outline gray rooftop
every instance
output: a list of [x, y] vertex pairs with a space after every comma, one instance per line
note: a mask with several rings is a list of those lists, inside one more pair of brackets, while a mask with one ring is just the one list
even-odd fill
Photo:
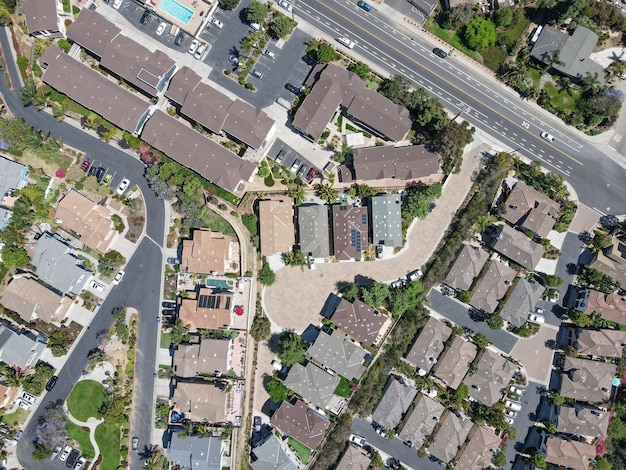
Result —
[[570, 357], [565, 357], [564, 361], [560, 394], [566, 398], [572, 398], [577, 401], [595, 404], [605, 403], [609, 401], [612, 388], [612, 380], [618, 371], [615, 364]]
[[372, 420], [381, 426], [386, 429], [394, 429], [398, 424], [409, 407], [417, 394], [417, 390], [413, 387], [402, 383], [393, 376], [388, 380], [382, 396], [379, 402], [373, 412]]
[[306, 205], [301, 205], [298, 209], [299, 242], [301, 251], [305, 256], [310, 256], [314, 258], [325, 258], [330, 256], [329, 233], [329, 206], [325, 205], [308, 204]]
[[0, 324], [0, 360], [10, 366], [17, 366], [22, 369], [35, 364], [46, 348], [45, 344], [37, 342], [25, 335], [17, 333]]
[[468, 374], [462, 382], [468, 386], [470, 397], [487, 406], [492, 406], [500, 400], [513, 377], [517, 369], [516, 365], [501, 355], [485, 348], [478, 362], [476, 372], [472, 374]]
[[14, 189], [19, 189], [25, 186], [28, 176], [28, 167], [8, 159], [4, 157], [0, 157], [0, 200], [10, 191]]
[[82, 262], [74, 253], [74, 249], [61, 238], [46, 231], [36, 243], [32, 263], [35, 266], [37, 275], [43, 280], [61, 292], [67, 294], [79, 294], [92, 273], [88, 271], [82, 266]]
[[348, 338], [335, 331], [329, 334], [321, 330], [316, 340], [309, 348], [307, 352], [311, 357], [320, 363], [325, 367], [331, 369], [349, 380], [360, 378], [365, 370], [363, 363], [367, 352], [362, 348], [354, 343]]
[[452, 331], [447, 325], [433, 317], [430, 317], [418, 336], [406, 357], [406, 361], [410, 364], [426, 372], [430, 371], [444, 349], [445, 343], [451, 335]]
[[250, 463], [254, 470], [298, 470], [297, 466], [284, 451], [280, 441], [274, 434], [271, 434], [268, 439], [264, 441], [262, 445], [252, 449], [252, 454], [257, 459]]
[[371, 220], [372, 230], [372, 243], [376, 245], [383, 245], [387, 246], [398, 247], [403, 246], [401, 209], [401, 199], [399, 194], [394, 193], [392, 194], [382, 194], [370, 197]]
[[466, 418], [462, 419], [453, 413], [448, 411], [442, 422], [433, 442], [428, 449], [429, 453], [438, 459], [443, 462], [449, 462], [455, 457], [459, 447], [464, 443], [473, 425], [472, 421]]
[[508, 296], [504, 305], [500, 313], [503, 319], [520, 328], [527, 320], [529, 315], [533, 310], [545, 290], [543, 286], [536, 281], [530, 281], [525, 278], [517, 278], [514, 282], [514, 286], [511, 292]]
[[310, 362], [304, 365], [297, 363], [292, 366], [284, 382], [285, 386], [293, 391], [315, 406], [324, 409], [330, 404], [334, 397], [334, 392], [339, 384], [340, 380], [339, 376], [334, 376]]
[[204, 437], [190, 436], [181, 438], [177, 432], [172, 432], [167, 453], [167, 458], [169, 462], [178, 464], [181, 468], [186, 468], [192, 470], [221, 470], [222, 441], [216, 437]]
[[515, 279], [516, 272], [503, 262], [495, 260], [490, 260], [487, 271], [483, 276], [477, 286], [474, 288], [471, 300], [471, 305], [488, 313], [494, 313], [498, 306], [499, 302], [505, 295]]
[[425, 440], [433, 431], [445, 409], [445, 407], [437, 401], [422, 393], [420, 393], [415, 403], [415, 407], [411, 412], [406, 421], [403, 428], [399, 434], [399, 437], [404, 440], [411, 440], [416, 448], [420, 448]]
[[445, 280], [445, 283], [457, 290], [466, 291], [470, 290], [475, 278], [479, 275], [489, 257], [488, 253], [478, 246], [464, 244], [449, 272]]
[[24, 13], [27, 27], [29, 34], [33, 34], [41, 31], [50, 32], [59, 32], [57, 5], [57, 0], [21, 0], [21, 7]]
[[610, 419], [610, 413], [595, 407], [574, 404], [574, 406], [568, 406], [562, 405], [558, 407], [557, 426], [557, 430], [562, 433], [596, 437], [607, 438], [607, 432]]

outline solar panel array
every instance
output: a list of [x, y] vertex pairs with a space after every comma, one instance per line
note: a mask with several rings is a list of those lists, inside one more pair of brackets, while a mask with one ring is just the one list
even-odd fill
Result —
[[368, 214], [364, 213], [362, 215], [362, 224], [365, 225], [367, 224], [367, 215]]
[[361, 232], [355, 229], [351, 229], [351, 246], [355, 247], [355, 248], [358, 252], [362, 252], [361, 241]]
[[[211, 295], [200, 295], [198, 299], [198, 308], [220, 309], [218, 308], [230, 309], [230, 303], [231, 299], [229, 296]], [[226, 299], [226, 303], [224, 307], [220, 307], [222, 298]]]

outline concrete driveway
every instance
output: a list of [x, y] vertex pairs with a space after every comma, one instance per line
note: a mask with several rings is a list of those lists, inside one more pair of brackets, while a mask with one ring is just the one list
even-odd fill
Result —
[[547, 386], [549, 380], [554, 352], [553, 348], [556, 342], [558, 331], [558, 327], [547, 324], [543, 324], [538, 333], [530, 338], [520, 338], [511, 352], [511, 356], [519, 360], [524, 366], [528, 380]]

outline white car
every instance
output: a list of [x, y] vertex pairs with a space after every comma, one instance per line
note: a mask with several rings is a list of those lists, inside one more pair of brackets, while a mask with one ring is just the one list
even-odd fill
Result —
[[116, 192], [119, 195], [123, 195], [130, 183], [130, 180], [124, 178], [117, 187]]
[[514, 419], [510, 417], [506, 416], [505, 415], [504, 420], [507, 424], [512, 425], [514, 424]]
[[529, 314], [528, 319], [531, 322], [540, 324], [545, 323], [545, 317], [541, 315], [535, 314]]
[[194, 55], [199, 45], [199, 41], [196, 39], [194, 39], [190, 45], [188, 52], [193, 55]]
[[98, 292], [104, 292], [105, 288], [105, 286], [101, 284], [94, 280], [92, 280], [89, 285], [90, 288]]
[[510, 390], [511, 393], [518, 395], [518, 396], [523, 395], [524, 391], [524, 390], [517, 386], [511, 386], [509, 390]]
[[266, 48], [262, 50], [262, 54], [272, 59], [274, 59], [276, 58], [276, 54], [272, 51]]
[[60, 461], [66, 461], [69, 455], [72, 450], [72, 447], [68, 445], [63, 449], [63, 451], [60, 457]]
[[407, 275], [407, 277], [410, 281], [414, 281], [420, 278], [423, 274], [420, 268], [411, 272]]
[[207, 47], [206, 43], [202, 43], [197, 49], [194, 55], [194, 58], [200, 60], [204, 54], [207, 48]]
[[347, 38], [342, 36], [343, 37], [338, 37], [337, 40], [339, 43], [350, 49], [353, 49], [355, 45], [355, 43], [351, 40]]
[[123, 2], [123, 0], [114, 0], [113, 6], [115, 9], [119, 9], [121, 6]]
[[279, 6], [290, 12], [292, 11], [292, 4], [285, 0], [279, 0], [278, 3]]
[[36, 397], [26, 392], [23, 392], [20, 397], [23, 400], [31, 404], [34, 404], [36, 400]]
[[85, 458], [81, 457], [78, 461], [74, 468], [74, 470], [80, 470], [83, 468], [86, 461]]
[[358, 435], [352, 434], [351, 434], [349, 438], [349, 441], [360, 447], [364, 447], [367, 443], [366, 439], [363, 437]]
[[550, 142], [553, 142], [554, 140], [554, 136], [545, 131], [544, 131], [540, 133], [541, 137]]
[[521, 405], [520, 403], [509, 400], [506, 400], [505, 403], [505, 407], [511, 409], [509, 410], [517, 411], [521, 411], [522, 406]]
[[118, 285], [121, 281], [124, 276], [125, 272], [122, 270], [120, 270], [116, 275], [113, 280], [113, 284], [116, 285]]
[[516, 411], [510, 410], [508, 410], [508, 409], [504, 411], [504, 414], [509, 417], [513, 419], [515, 419], [516, 418], [518, 414]]
[[211, 17], [209, 22], [218, 28], [222, 29], [223, 28], [223, 24], [221, 21], [214, 17]]
[[167, 27], [167, 23], [165, 22], [161, 22], [158, 27], [156, 31], [157, 36], [161, 36], [165, 31]]

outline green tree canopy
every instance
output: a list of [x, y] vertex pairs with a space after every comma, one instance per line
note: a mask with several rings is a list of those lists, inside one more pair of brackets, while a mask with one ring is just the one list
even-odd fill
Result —
[[2, 250], [2, 262], [7, 268], [18, 267], [24, 267], [31, 261], [25, 249], [21, 247], [14, 247], [6, 245]]
[[282, 14], [279, 14], [270, 25], [269, 30], [272, 35], [277, 38], [286, 38], [289, 34], [295, 25], [292, 19]]
[[227, 10], [231, 10], [236, 9], [239, 4], [239, 0], [219, 0], [219, 4], [222, 9]]
[[389, 306], [392, 313], [396, 315], [402, 315], [407, 311], [415, 308], [419, 305], [423, 298], [423, 284], [418, 281], [414, 281], [403, 287], [389, 289]]
[[407, 193], [402, 203], [402, 216], [404, 219], [411, 220], [415, 218], [422, 218], [426, 217], [430, 206], [436, 198], [441, 196], [442, 187], [441, 183], [435, 183], [429, 186], [420, 185], [411, 187], [407, 189]]
[[478, 333], [473, 337], [473, 341], [479, 348], [483, 349], [490, 345], [491, 341], [482, 333]]
[[463, 29], [461, 37], [462, 37], [463, 41], [470, 49], [482, 51], [494, 45], [497, 38], [495, 30], [495, 26], [493, 22], [481, 16], [477, 16], [467, 23]]
[[370, 70], [368, 65], [360, 61], [359, 61], [351, 63], [348, 67], [348, 70], [354, 73], [358, 76], [363, 79], [369, 74]]
[[267, 286], [271, 286], [275, 281], [275, 274], [269, 265], [270, 264], [265, 263], [260, 271], [259, 276], [259, 281], [263, 284]]
[[491, 329], [497, 330], [501, 329], [504, 325], [504, 323], [503, 319], [500, 314], [496, 313], [490, 314], [487, 318], [486, 322]]
[[386, 284], [378, 282], [373, 282], [368, 285], [361, 287], [361, 295], [363, 302], [373, 307], [377, 307], [381, 305], [388, 299], [389, 295], [389, 286]]
[[271, 399], [276, 403], [280, 403], [288, 398], [290, 392], [288, 388], [281, 382], [275, 379], [267, 381], [266, 389]]
[[257, 342], [267, 340], [271, 335], [271, 323], [268, 317], [262, 314], [256, 314], [250, 329], [250, 334]]
[[257, 0], [253, 0], [246, 9], [246, 19], [251, 22], [263, 23], [268, 13], [267, 7]]
[[493, 17], [493, 21], [496, 27], [500, 28], [501, 27], [505, 27], [510, 25], [512, 21], [513, 17], [513, 13], [511, 8], [505, 7], [499, 9], [494, 12]]
[[281, 334], [278, 341], [277, 350], [277, 355], [278, 357], [284, 365], [289, 366], [299, 362], [303, 361], [304, 357], [306, 343], [299, 335], [292, 331], [286, 331]]

